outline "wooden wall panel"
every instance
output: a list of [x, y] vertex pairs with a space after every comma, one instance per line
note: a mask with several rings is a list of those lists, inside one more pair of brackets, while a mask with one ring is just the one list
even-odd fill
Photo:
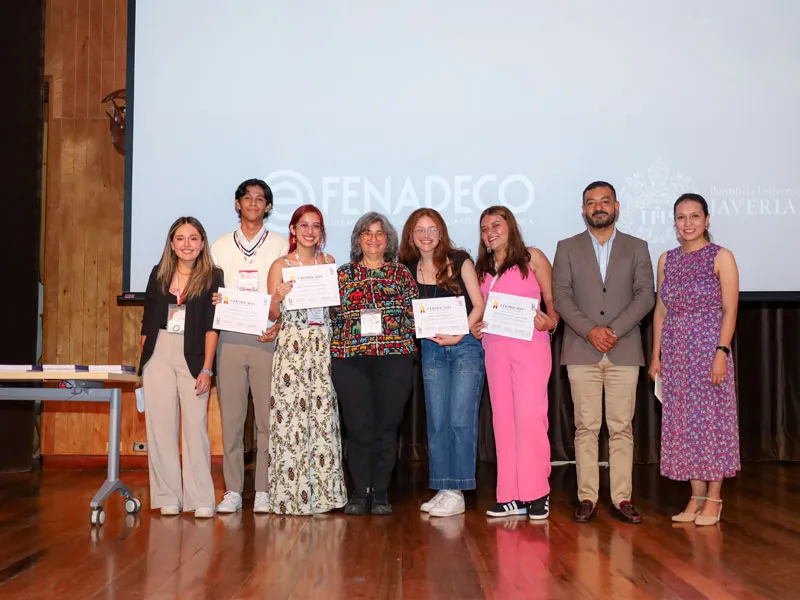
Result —
[[[124, 160], [112, 147], [105, 108], [100, 101], [107, 93], [126, 86], [127, 0], [48, 0], [46, 17], [45, 74], [50, 83], [49, 160], [47, 176], [45, 262], [44, 363], [138, 364], [141, 307], [118, 307], [115, 298], [122, 291]], [[105, 455], [108, 433], [107, 406], [88, 403], [46, 403], [42, 423], [42, 455]], [[132, 390], [123, 396], [122, 454], [132, 454], [133, 441], [145, 441], [144, 417], [136, 412]], [[221, 455], [222, 449], [218, 401], [214, 390], [208, 418], [213, 454]]]

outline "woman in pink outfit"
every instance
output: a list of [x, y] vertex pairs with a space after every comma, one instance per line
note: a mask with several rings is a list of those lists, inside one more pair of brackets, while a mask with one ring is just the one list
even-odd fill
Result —
[[483, 332], [486, 322], [473, 326], [473, 335], [483, 340], [487, 377], [493, 413], [493, 421], [497, 458], [497, 504], [486, 512], [489, 517], [527, 514], [533, 520], [546, 519], [549, 515], [550, 446], [548, 436], [548, 401], [547, 388], [551, 367], [550, 333], [557, 327], [559, 317], [552, 307], [551, 264], [542, 252], [534, 248], [526, 248], [513, 213], [505, 207], [493, 206], [483, 211], [480, 221], [481, 241], [476, 268], [488, 314], [492, 309], [487, 297], [492, 292], [536, 299], [548, 308], [536, 311], [533, 334], [529, 341]]

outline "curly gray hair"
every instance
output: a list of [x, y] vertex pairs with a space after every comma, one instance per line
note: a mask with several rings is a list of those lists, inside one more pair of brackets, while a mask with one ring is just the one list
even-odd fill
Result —
[[356, 263], [360, 262], [363, 258], [363, 251], [361, 247], [361, 234], [369, 228], [373, 223], [380, 223], [387, 236], [387, 242], [384, 254], [384, 260], [387, 262], [395, 262], [399, 246], [398, 236], [396, 230], [385, 215], [372, 211], [363, 215], [355, 224], [351, 236], [351, 247], [350, 258], [351, 262]]

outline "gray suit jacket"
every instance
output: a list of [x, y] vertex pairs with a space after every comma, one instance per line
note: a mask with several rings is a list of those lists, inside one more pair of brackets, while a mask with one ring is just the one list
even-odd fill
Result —
[[552, 274], [554, 306], [566, 325], [561, 357], [561, 365], [587, 365], [599, 362], [603, 357], [586, 338], [595, 326], [610, 327], [617, 334], [617, 343], [608, 353], [608, 359], [615, 364], [627, 366], [644, 365], [644, 359], [639, 324], [654, 306], [655, 297], [653, 269], [646, 241], [617, 231], [611, 251], [605, 282], [601, 279], [600, 270], [588, 230], [559, 242], [556, 251]]

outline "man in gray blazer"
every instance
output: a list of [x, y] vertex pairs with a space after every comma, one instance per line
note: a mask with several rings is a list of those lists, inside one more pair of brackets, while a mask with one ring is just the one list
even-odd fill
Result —
[[609, 435], [610, 484], [614, 516], [628, 523], [637, 524], [643, 520], [631, 502], [633, 450], [632, 420], [634, 415], [639, 369], [644, 363], [639, 324], [654, 306], [655, 298], [652, 264], [646, 241], [617, 231], [615, 224], [619, 211], [614, 186], [598, 180], [584, 189], [582, 211], [588, 230], [558, 243], [552, 271], [554, 307], [566, 324], [560, 363], [567, 366], [574, 406], [575, 440], [579, 506], [574, 515], [576, 522], [587, 522], [593, 517], [598, 497], [599, 480], [598, 457], [598, 439], [602, 421], [604, 389], [606, 418]]

